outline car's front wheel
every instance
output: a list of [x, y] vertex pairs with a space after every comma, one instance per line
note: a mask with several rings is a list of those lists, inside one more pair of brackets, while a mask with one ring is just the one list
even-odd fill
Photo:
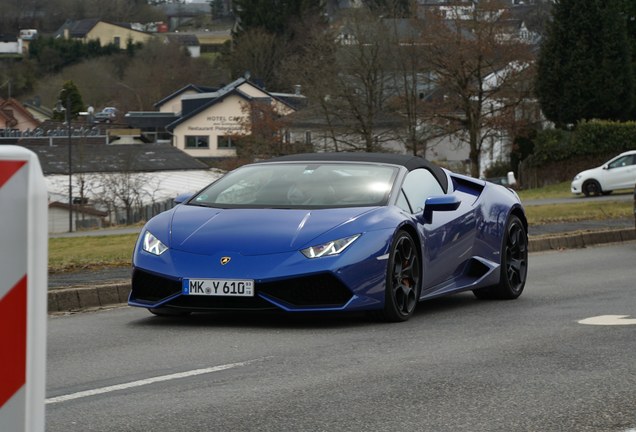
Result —
[[603, 192], [601, 187], [597, 180], [588, 180], [583, 184], [582, 188], [583, 192], [586, 197], [593, 196], [601, 195]]
[[380, 313], [380, 318], [387, 321], [398, 322], [408, 320], [413, 314], [419, 298], [421, 283], [421, 257], [416, 244], [411, 235], [404, 231], [398, 231], [392, 242], [387, 270], [385, 294], [385, 307]]
[[473, 291], [476, 297], [486, 299], [514, 299], [520, 296], [524, 288], [526, 282], [528, 262], [528, 240], [525, 226], [517, 216], [511, 215], [507, 223], [502, 246], [501, 259], [500, 280], [497, 285], [485, 288], [478, 289]]

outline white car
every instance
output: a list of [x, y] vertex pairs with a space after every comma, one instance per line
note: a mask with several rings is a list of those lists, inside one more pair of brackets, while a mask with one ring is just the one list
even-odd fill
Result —
[[632, 150], [627, 152], [622, 153], [599, 167], [581, 172], [575, 176], [571, 184], [571, 191], [574, 195], [583, 193], [586, 196], [608, 194], [615, 190], [633, 188], [636, 184], [636, 150]]

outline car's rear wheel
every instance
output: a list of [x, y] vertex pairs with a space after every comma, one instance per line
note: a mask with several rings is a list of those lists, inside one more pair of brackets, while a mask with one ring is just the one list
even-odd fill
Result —
[[507, 223], [501, 253], [501, 257], [500, 280], [498, 284], [490, 287], [478, 289], [473, 291], [476, 297], [486, 299], [514, 299], [520, 296], [524, 288], [526, 282], [528, 262], [528, 244], [527, 233], [524, 225], [517, 216], [511, 215]]
[[597, 180], [588, 180], [583, 184], [582, 188], [583, 192], [586, 197], [593, 196], [601, 195], [603, 192], [601, 187]]
[[398, 231], [392, 242], [387, 270], [384, 309], [379, 312], [379, 317], [386, 321], [395, 322], [406, 321], [412, 316], [418, 302], [421, 284], [421, 257], [416, 244], [410, 234], [404, 231]]

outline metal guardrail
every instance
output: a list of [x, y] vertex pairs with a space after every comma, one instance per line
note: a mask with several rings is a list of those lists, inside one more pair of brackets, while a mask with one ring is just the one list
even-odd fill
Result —
[[[0, 138], [36, 138], [59, 137], [68, 137], [68, 129], [64, 127], [59, 127], [51, 129], [36, 128], [32, 130], [28, 129], [23, 131], [22, 130], [7, 128], [0, 129]], [[105, 131], [101, 128], [97, 126], [89, 127], [85, 126], [71, 128], [71, 136], [75, 137], [96, 136], [102, 136], [106, 135]]]

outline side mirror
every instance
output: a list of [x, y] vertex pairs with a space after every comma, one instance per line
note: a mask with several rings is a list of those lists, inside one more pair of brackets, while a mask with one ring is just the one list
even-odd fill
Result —
[[185, 193], [177, 196], [174, 200], [175, 204], [180, 204], [190, 199], [193, 195], [192, 193]]
[[432, 223], [433, 212], [438, 211], [454, 211], [459, 207], [461, 203], [458, 198], [452, 195], [446, 195], [442, 196], [430, 197], [426, 199], [423, 212], [424, 222], [427, 223]]

